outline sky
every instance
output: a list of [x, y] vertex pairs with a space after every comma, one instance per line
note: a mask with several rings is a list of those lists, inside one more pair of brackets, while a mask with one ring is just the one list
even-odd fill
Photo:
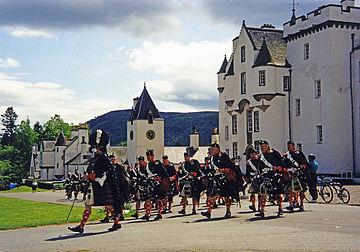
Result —
[[[76, 124], [86, 121], [110, 111], [131, 108], [133, 98], [140, 95], [145, 81], [149, 92], [160, 111], [185, 112], [211, 110], [218, 110], [217, 72], [225, 55], [231, 55], [231, 40], [239, 34], [243, 19], [247, 26], [258, 27], [265, 23], [270, 23], [280, 29], [291, 18], [292, 0], [122, 0], [0, 0], [0, 113], [3, 114], [7, 107], [13, 106], [21, 120], [29, 118], [33, 124], [37, 121], [43, 123], [56, 113], [68, 122]], [[338, 4], [341, 0], [297, 0], [296, 15], [303, 15], [324, 4], [334, 3]]]

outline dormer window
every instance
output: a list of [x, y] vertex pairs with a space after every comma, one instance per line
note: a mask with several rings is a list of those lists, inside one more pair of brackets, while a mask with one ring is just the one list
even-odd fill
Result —
[[150, 111], [149, 110], [148, 117], [148, 122], [149, 124], [153, 124], [153, 113]]

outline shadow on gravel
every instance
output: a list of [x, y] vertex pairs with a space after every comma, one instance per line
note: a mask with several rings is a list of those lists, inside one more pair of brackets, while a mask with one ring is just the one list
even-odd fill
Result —
[[230, 218], [218, 217], [214, 217], [210, 219], [208, 219], [204, 217], [204, 219], [195, 220], [189, 223], [200, 223], [205, 222], [220, 221], [225, 221], [231, 219], [239, 218], [240, 217], [232, 216]]
[[184, 217], [191, 216], [195, 216], [198, 214], [193, 214], [189, 213], [191, 214], [177, 215], [175, 215], [167, 217], [166, 219], [172, 219]]
[[254, 217], [243, 221], [248, 222], [264, 221], [268, 220], [279, 219], [285, 218], [283, 216], [279, 217], [276, 215], [272, 215], [270, 216], [266, 216], [264, 217], [266, 218], [262, 219], [259, 217]]
[[238, 214], [247, 214], [256, 213], [251, 210], [247, 211], [239, 211]]
[[47, 241], [59, 241], [71, 239], [75, 239], [87, 237], [109, 233], [110, 231], [105, 230], [107, 231], [96, 232], [92, 232], [80, 234], [76, 234], [64, 235], [65, 236], [60, 235], [59, 237], [55, 237], [44, 240]]

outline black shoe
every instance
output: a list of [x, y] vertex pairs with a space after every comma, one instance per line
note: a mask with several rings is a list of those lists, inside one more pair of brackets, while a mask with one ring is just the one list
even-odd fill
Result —
[[265, 216], [264, 212], [259, 212], [255, 214], [255, 216], [260, 217], [262, 219], [266, 218], [265, 217]]
[[130, 216], [136, 219], [138, 219], [139, 218], [138, 213], [139, 212], [136, 212]]
[[109, 216], [105, 216], [105, 218], [100, 220], [101, 223], [109, 223], [111, 217]]
[[161, 218], [163, 217], [159, 214], [158, 213], [154, 219], [155, 221], [163, 219]]
[[287, 211], [288, 209], [290, 213], [293, 213], [294, 211], [294, 209], [292, 205], [290, 205], [286, 207]]
[[195, 209], [192, 210], [192, 215], [196, 215], [197, 214]]
[[178, 211], [178, 215], [179, 214], [185, 215], [186, 213], [185, 209], [181, 209], [183, 210]]
[[279, 209], [278, 212], [277, 217], [278, 215], [278, 217], [283, 215], [283, 209]]
[[302, 205], [300, 205], [299, 210], [299, 212], [304, 212], [304, 206]]
[[83, 228], [78, 225], [79, 226], [72, 227], [68, 227], [69, 230], [73, 232], [77, 232], [81, 234], [84, 232], [84, 228]]
[[253, 211], [253, 212], [257, 212], [256, 207], [252, 205], [248, 207], [250, 208], [249, 209]]
[[113, 231], [117, 231], [117, 230], [121, 229], [121, 224], [116, 224], [114, 223], [112, 227], [108, 229], [108, 231], [113, 232]]
[[226, 219], [231, 217], [231, 212], [226, 212], [225, 216], [224, 217], [225, 219], [226, 217]]
[[211, 217], [211, 213], [210, 213], [207, 211], [203, 212], [201, 212], [201, 215], [205, 217], [207, 217], [207, 219], [210, 219]]
[[150, 217], [147, 215], [145, 215], [139, 219], [149, 221]]

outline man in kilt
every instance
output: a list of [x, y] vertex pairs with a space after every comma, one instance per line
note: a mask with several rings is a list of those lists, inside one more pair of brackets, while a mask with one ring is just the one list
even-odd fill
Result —
[[148, 178], [155, 182], [155, 186], [152, 199], [148, 199], [145, 203], [146, 213], [147, 219], [149, 218], [152, 206], [152, 203], [156, 203], [157, 210], [158, 212], [154, 220], [158, 220], [162, 219], [163, 203], [169, 192], [170, 182], [168, 174], [163, 165], [159, 160], [155, 160], [154, 156], [154, 152], [151, 150], [147, 150], [146, 155], [148, 160], [148, 164], [147, 168]]
[[185, 151], [184, 156], [184, 161], [181, 165], [179, 169], [178, 175], [179, 179], [178, 179], [180, 186], [180, 195], [182, 198], [180, 204], [182, 205], [182, 209], [177, 213], [184, 215], [186, 214], [186, 207], [188, 203], [187, 198], [192, 198], [192, 214], [196, 214], [196, 208], [199, 204], [200, 199], [200, 195], [203, 189], [201, 178], [202, 174], [200, 170], [200, 165], [199, 161], [191, 158], [189, 153]]
[[170, 214], [172, 212], [171, 207], [172, 209], [173, 197], [177, 195], [178, 195], [177, 175], [177, 172], [175, 168], [173, 163], [171, 163], [168, 157], [166, 155], [162, 157], [163, 165], [168, 174], [170, 183], [168, 195], [165, 200], [164, 203], [164, 208], [163, 213], [166, 213], [167, 210]]
[[259, 192], [261, 181], [260, 175], [262, 172], [264, 167], [265, 167], [264, 163], [260, 160], [257, 151], [253, 149], [249, 151], [249, 153], [250, 159], [247, 160], [246, 165], [246, 178], [248, 183], [251, 183], [249, 191], [250, 195], [250, 200], [251, 204], [248, 208], [254, 212], [257, 212], [256, 205], [256, 194], [258, 194], [258, 209], [260, 209], [260, 196]]
[[[289, 175], [285, 167], [284, 161], [282, 156], [276, 149], [271, 149], [268, 142], [264, 140], [265, 141], [260, 141], [261, 154], [260, 155], [260, 161], [264, 162], [265, 168], [262, 170], [268, 170], [265, 174], [263, 173], [265, 177], [269, 178], [271, 182], [271, 187], [269, 188], [266, 186], [261, 186], [260, 191], [260, 207], [258, 216], [264, 219], [265, 215], [266, 194], [274, 195], [276, 199], [278, 207], [278, 216], [283, 215], [283, 210], [282, 205], [284, 190], [284, 185], [288, 179]], [[262, 191], [262, 188], [264, 188], [265, 192]]]
[[69, 227], [68, 229], [73, 232], [84, 233], [84, 227], [91, 214], [92, 206], [104, 206], [113, 211], [114, 223], [112, 227], [107, 230], [111, 231], [115, 231], [121, 228], [120, 219], [121, 207], [123, 203], [123, 194], [121, 190], [121, 174], [116, 167], [112, 165], [107, 155], [106, 147], [110, 141], [107, 133], [100, 130], [98, 130], [90, 135], [89, 143], [93, 152], [95, 152], [94, 156], [90, 161], [90, 163], [87, 169], [87, 178], [90, 183], [87, 196], [85, 203], [85, 208], [83, 212], [83, 216], [80, 224], [74, 227]]
[[214, 204], [219, 197], [225, 197], [226, 211], [225, 218], [231, 218], [231, 211], [230, 211], [232, 199], [239, 200], [239, 192], [236, 183], [236, 173], [234, 164], [226, 153], [220, 151], [220, 147], [218, 143], [211, 144], [211, 164], [216, 172], [213, 176], [213, 186], [212, 186], [206, 190], [211, 190], [207, 193], [210, 195], [207, 206], [208, 210], [201, 213], [201, 214], [209, 219], [211, 218], [211, 212], [213, 208]]
[[[289, 192], [289, 206], [286, 208], [292, 213], [295, 207], [299, 207], [300, 212], [304, 211], [304, 206], [303, 204], [305, 196], [305, 193], [307, 189], [307, 175], [306, 177], [307, 171], [308, 163], [306, 158], [302, 151], [295, 148], [295, 143], [292, 141], [287, 141], [287, 147], [288, 151], [284, 155], [285, 165], [291, 176], [291, 178], [288, 184]], [[300, 197], [300, 203], [297, 201]]]

